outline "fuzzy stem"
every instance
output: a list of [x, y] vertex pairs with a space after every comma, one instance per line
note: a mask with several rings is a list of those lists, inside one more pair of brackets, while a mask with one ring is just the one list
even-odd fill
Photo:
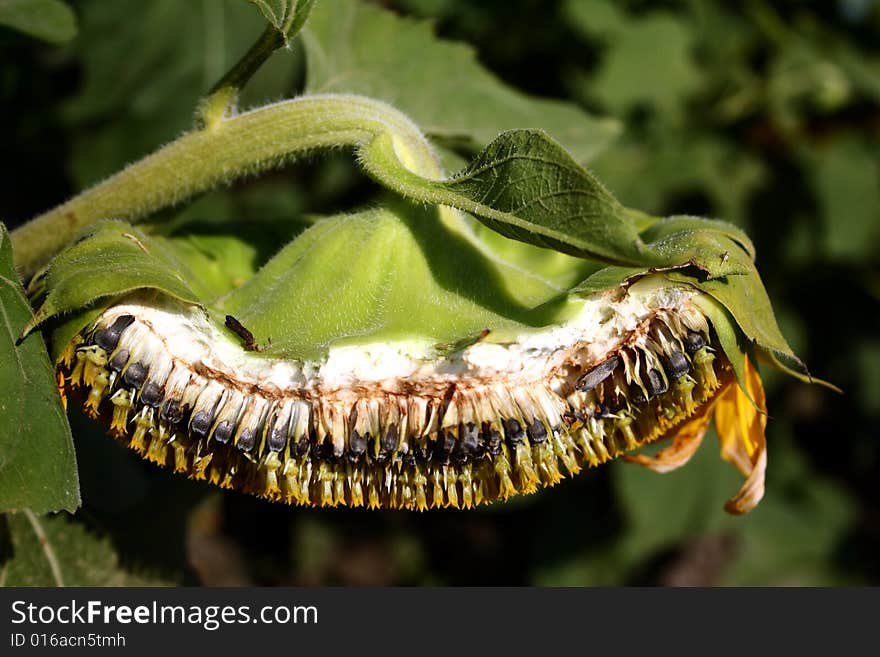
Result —
[[254, 44], [211, 90], [209, 94], [200, 102], [196, 112], [197, 126], [202, 127], [214, 127], [234, 110], [236, 100], [240, 90], [269, 57], [286, 43], [285, 36], [270, 24]]
[[354, 95], [313, 95], [276, 103], [218, 121], [202, 129], [188, 133], [63, 204], [39, 216], [11, 233], [17, 269], [27, 279], [83, 229], [101, 219], [115, 218], [136, 222], [162, 209], [179, 203], [205, 190], [278, 166], [299, 154], [318, 149], [345, 146], [363, 146], [382, 133], [390, 136], [398, 159], [410, 171], [426, 178], [438, 179], [443, 176], [443, 170], [435, 153], [413, 122], [401, 112], [382, 102]]

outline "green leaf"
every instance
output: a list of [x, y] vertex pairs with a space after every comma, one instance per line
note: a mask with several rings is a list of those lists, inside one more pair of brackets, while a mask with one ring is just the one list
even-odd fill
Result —
[[[381, 134], [360, 150], [361, 163], [372, 176], [392, 190], [421, 202], [449, 205], [472, 214], [483, 223], [506, 237], [575, 256], [598, 259], [609, 263], [666, 269], [696, 266], [711, 278], [754, 273], [752, 243], [740, 229], [728, 223], [688, 216], [678, 216], [659, 220], [625, 208], [557, 143], [540, 131], [518, 130], [501, 134], [475, 158], [467, 168], [446, 181], [426, 179], [412, 172], [401, 163], [391, 135]], [[640, 236], [637, 226], [646, 226]]]
[[587, 296], [607, 290], [613, 287], [621, 286], [631, 279], [645, 275], [649, 271], [642, 267], [609, 266], [601, 269], [594, 273], [570, 290], [572, 294]]
[[307, 58], [307, 93], [356, 93], [386, 101], [407, 114], [431, 137], [477, 149], [489, 143], [500, 131], [525, 128], [544, 129], [564, 144], [578, 161], [587, 161], [606, 146], [619, 132], [615, 121], [595, 119], [570, 103], [526, 96], [501, 82], [478, 63], [470, 46], [440, 40], [435, 37], [429, 23], [400, 17], [369, 4], [347, 0], [323, 0], [316, 8], [303, 35]]
[[265, 18], [276, 30], [284, 35], [286, 40], [296, 35], [304, 25], [314, 5], [317, 0], [247, 0], [258, 8]]
[[175, 584], [148, 573], [131, 573], [122, 568], [117, 555], [108, 539], [98, 537], [82, 525], [63, 515], [41, 516], [29, 511], [0, 516], [0, 586], [158, 586]]
[[60, 44], [70, 41], [77, 33], [76, 19], [74, 13], [66, 3], [61, 0], [0, 0], [0, 25], [5, 25], [26, 34], [54, 44]]
[[648, 244], [648, 248], [656, 261], [662, 262], [661, 268], [680, 268], [690, 265], [695, 266], [704, 273], [709, 280], [730, 276], [749, 275], [755, 271], [749, 256], [732, 240], [719, 232], [706, 230], [685, 230], [674, 232]]
[[96, 300], [146, 288], [155, 289], [186, 302], [198, 304], [200, 300], [199, 292], [205, 295], [205, 287], [194, 272], [189, 270], [162, 238], [151, 237], [125, 222], [107, 221], [93, 225], [85, 236], [57, 256], [51, 264], [45, 277], [48, 294], [26, 329], [24, 335], [48, 319], [60, 314], [81, 311]]
[[75, 456], [70, 430], [57, 388], [54, 371], [49, 361], [41, 335], [33, 334], [18, 345], [15, 340], [32, 315], [13, 266], [11, 243], [4, 225], [0, 222], [0, 317], [3, 321], [0, 336], [0, 445], [0, 512], [29, 508], [41, 513], [63, 509], [72, 511], [80, 505], [80, 499]]
[[870, 261], [880, 255], [880, 168], [880, 160], [877, 156], [878, 141], [868, 144], [863, 139], [854, 137], [834, 142], [823, 149], [810, 152], [821, 214], [824, 248], [829, 257], [840, 262]]
[[720, 346], [725, 355], [732, 366], [741, 389], [750, 399], [754, 405], [756, 400], [750, 398], [749, 387], [746, 382], [745, 367], [746, 347], [736, 323], [725, 308], [711, 296], [705, 296], [695, 299], [695, 303], [709, 320], [717, 335]]
[[265, 19], [279, 31], [283, 31], [283, 26], [291, 3], [287, 0], [247, 0], [257, 7], [263, 15]]
[[[751, 240], [743, 230], [728, 222], [699, 217], [678, 215], [656, 221], [649, 225], [642, 233], [643, 240], [653, 244], [659, 244], [665, 239], [671, 237], [678, 242], [687, 242], [682, 236], [689, 235], [696, 235], [699, 239], [707, 235], [720, 235], [736, 243], [752, 261], [755, 256], [755, 249]], [[705, 271], [715, 271], [717, 268], [706, 266]], [[729, 253], [728, 257], [736, 256], [736, 253]], [[710, 255], [714, 256], [718, 253], [713, 250]], [[696, 252], [696, 245], [689, 247]], [[721, 243], [713, 245], [716, 250]]]
[[592, 176], [557, 143], [541, 131], [517, 130], [501, 134], [473, 160], [467, 168], [447, 181], [432, 181], [414, 174], [400, 163], [389, 134], [380, 135], [361, 151], [362, 162], [369, 172], [390, 188], [424, 202], [449, 205], [471, 213], [491, 228], [510, 238], [582, 257], [596, 257], [612, 262], [657, 264], [644, 249], [630, 213]]
[[757, 270], [753, 268], [749, 274], [702, 280], [676, 272], [669, 272], [670, 279], [691, 284], [715, 298], [729, 311], [746, 337], [763, 349], [769, 352], [786, 367], [807, 376], [806, 367], [793, 352], [779, 329], [770, 301]]
[[600, 37], [607, 47], [600, 62], [600, 66], [591, 86], [591, 95], [596, 96], [615, 114], [622, 114], [638, 104], [643, 104], [667, 113], [675, 112], [685, 96], [699, 87], [701, 78], [692, 56], [695, 44], [695, 30], [671, 13], [656, 11], [637, 17], [631, 17], [615, 8], [613, 4], [594, 0], [573, 0], [566, 4], [567, 13], [575, 26], [592, 38]]

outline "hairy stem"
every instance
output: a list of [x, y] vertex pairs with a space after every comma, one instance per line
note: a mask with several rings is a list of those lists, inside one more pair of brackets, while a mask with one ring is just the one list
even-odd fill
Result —
[[285, 36], [269, 24], [254, 44], [236, 64], [228, 71], [199, 104], [196, 114], [197, 122], [200, 127], [215, 127], [230, 112], [234, 109], [236, 99], [240, 90], [270, 56], [279, 48], [285, 45]]
[[442, 168], [430, 145], [408, 117], [385, 103], [354, 95], [315, 95], [284, 101], [220, 120], [199, 130], [188, 133], [63, 204], [39, 216], [11, 233], [16, 263], [19, 273], [28, 278], [83, 229], [101, 219], [115, 218], [136, 222], [162, 209], [179, 203], [201, 192], [277, 166], [304, 152], [325, 148], [365, 145], [380, 135], [387, 135], [401, 164], [413, 173], [435, 180], [443, 176]]
[[199, 104], [196, 111], [196, 119], [198, 127], [212, 127], [234, 111], [239, 92], [272, 54], [278, 49], [289, 46], [290, 40], [300, 32], [306, 21], [316, 0], [298, 0], [288, 10], [282, 25], [268, 24], [257, 40], [241, 58], [214, 86], [209, 93]]

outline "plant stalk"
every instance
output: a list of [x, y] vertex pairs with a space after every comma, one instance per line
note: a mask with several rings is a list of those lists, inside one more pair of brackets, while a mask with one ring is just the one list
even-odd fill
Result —
[[413, 173], [436, 180], [443, 176], [442, 168], [430, 145], [412, 121], [401, 112], [382, 102], [354, 95], [314, 95], [281, 102], [222, 119], [183, 136], [59, 206], [35, 218], [11, 233], [16, 267], [26, 280], [84, 229], [99, 220], [112, 218], [136, 222], [209, 189], [280, 165], [305, 152], [343, 146], [363, 146], [382, 133], [391, 137], [399, 162]]

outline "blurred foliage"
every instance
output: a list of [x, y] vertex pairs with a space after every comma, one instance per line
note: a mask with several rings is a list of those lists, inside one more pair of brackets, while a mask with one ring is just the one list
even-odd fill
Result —
[[[579, 104], [624, 126], [621, 136], [590, 162], [591, 169], [625, 204], [656, 214], [687, 213], [729, 219], [746, 229], [757, 244], [758, 264], [786, 336], [814, 373], [844, 388], [843, 396], [767, 372], [769, 464], [766, 498], [754, 512], [738, 519], [725, 516], [720, 506], [738, 484], [738, 473], [717, 458], [716, 442], [709, 438], [686, 469], [662, 476], [618, 462], [583, 474], [548, 491], [476, 511], [382, 512], [288, 508], [190, 482], [142, 462], [71, 410], [84, 505], [74, 518], [42, 518], [49, 544], [106, 568], [103, 574], [61, 559], [68, 583], [129, 582], [227, 584], [683, 584], [824, 585], [880, 583], [880, 233], [880, 4], [874, 0], [839, 0], [820, 3], [755, 0], [735, 5], [714, 0], [539, 1], [386, 0], [383, 5], [416, 18], [432, 18], [441, 37], [471, 43], [480, 62], [520, 92]], [[247, 48], [262, 28], [260, 12], [241, 0], [115, 2], [71, 1], [79, 32], [70, 44], [54, 48], [0, 25], [0, 117], [4, 126], [4, 176], [0, 177], [0, 217], [12, 227], [168, 141], [191, 125], [197, 100]], [[306, 162], [204, 196], [171, 215], [168, 233], [186, 224], [192, 248], [208, 254], [217, 234], [253, 235], [248, 268], [265, 261], [311, 215], [363, 207], [377, 193], [342, 154]], [[303, 50], [296, 44], [260, 70], [241, 99], [244, 107], [294, 94], [303, 85]], [[0, 565], [0, 581], [47, 582], [46, 564], [27, 518], [9, 515], [0, 531], [0, 556], [25, 552], [36, 562], [28, 574]]]
[[61, 0], [0, 0], [0, 24], [28, 35], [53, 43], [64, 43], [72, 39], [77, 32], [75, 16], [70, 7]]

